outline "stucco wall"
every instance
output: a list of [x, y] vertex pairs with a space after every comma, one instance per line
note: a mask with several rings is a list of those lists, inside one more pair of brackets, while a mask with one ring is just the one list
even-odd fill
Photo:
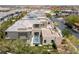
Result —
[[[43, 45], [46, 45], [51, 44], [51, 40], [54, 40], [52, 38], [46, 37], [48, 38], [43, 38], [43, 42], [42, 40]], [[44, 40], [46, 40], [46, 43], [44, 43]]]
[[18, 37], [18, 33], [16, 32], [8, 32], [7, 35], [10, 39], [17, 39]]

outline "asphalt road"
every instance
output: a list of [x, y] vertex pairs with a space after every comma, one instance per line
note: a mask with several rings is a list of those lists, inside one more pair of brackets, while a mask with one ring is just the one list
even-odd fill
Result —
[[67, 29], [72, 33], [70, 34], [72, 34], [78, 38], [79, 40], [79, 33], [76, 32], [71, 29], [67, 28], [67, 26], [63, 23], [65, 22], [63, 18], [55, 18], [53, 16], [51, 20], [54, 22], [58, 22], [58, 27], [60, 30]]

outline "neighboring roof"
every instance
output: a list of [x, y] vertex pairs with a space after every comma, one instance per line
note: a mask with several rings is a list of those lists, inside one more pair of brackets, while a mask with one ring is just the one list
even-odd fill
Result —
[[4, 7], [0, 7], [0, 10], [10, 10], [10, 8], [6, 7], [8, 8]]
[[75, 13], [79, 12], [78, 10], [60, 10], [63, 12], [77, 12]]
[[39, 17], [44, 17], [45, 16], [44, 11], [40, 10], [36, 10], [31, 12], [27, 15], [30, 17], [34, 17], [32, 18]]
[[73, 10], [60, 10], [63, 11], [71, 12]]
[[17, 10], [13, 10], [6, 12], [0, 12], [0, 18], [2, 18], [8, 15], [13, 14], [16, 12], [20, 12], [22, 10], [19, 10], [15, 9]]
[[29, 28], [31, 29], [34, 23], [35, 24], [41, 24], [39, 20], [18, 20], [18, 21], [6, 30], [7, 31], [20, 31], [18, 30], [22, 31], [20, 30], [24, 31], [27, 31], [28, 27]]

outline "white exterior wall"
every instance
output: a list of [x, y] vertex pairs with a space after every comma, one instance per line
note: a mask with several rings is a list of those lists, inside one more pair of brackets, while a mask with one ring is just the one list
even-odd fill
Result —
[[[48, 38], [43, 38], [43, 42], [42, 40], [43, 45], [53, 44], [51, 42], [51, 40], [54, 40], [51, 38], [46, 37]], [[46, 43], [44, 43], [44, 40], [46, 40]]]

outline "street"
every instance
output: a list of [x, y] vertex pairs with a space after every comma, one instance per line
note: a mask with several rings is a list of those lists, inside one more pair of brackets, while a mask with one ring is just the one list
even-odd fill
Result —
[[62, 31], [64, 29], [68, 29], [71, 33], [72, 34], [78, 38], [79, 40], [79, 33], [76, 32], [69, 28], [67, 28], [67, 26], [63, 23], [65, 22], [63, 18], [55, 18], [53, 16], [51, 20], [54, 22], [57, 22], [58, 24], [58, 28]]

